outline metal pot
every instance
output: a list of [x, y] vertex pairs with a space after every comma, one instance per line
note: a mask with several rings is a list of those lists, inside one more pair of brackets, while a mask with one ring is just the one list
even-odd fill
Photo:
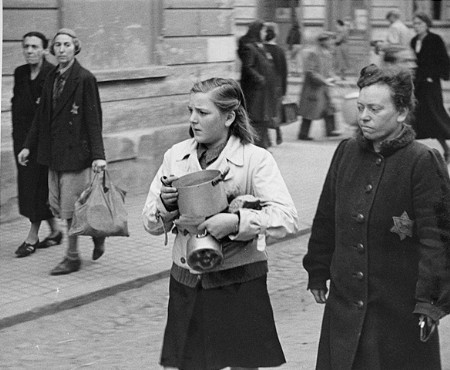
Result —
[[218, 170], [203, 170], [182, 176], [171, 183], [178, 191], [178, 206], [180, 214], [195, 217], [208, 217], [221, 212], [228, 207], [228, 202], [223, 184], [223, 180], [228, 171], [226, 170], [223, 174]]
[[219, 265], [223, 262], [223, 257], [222, 248], [219, 242], [215, 238], [205, 231], [205, 233], [203, 234], [192, 235], [188, 240], [187, 245], [187, 263], [194, 270], [202, 272], [207, 271]]

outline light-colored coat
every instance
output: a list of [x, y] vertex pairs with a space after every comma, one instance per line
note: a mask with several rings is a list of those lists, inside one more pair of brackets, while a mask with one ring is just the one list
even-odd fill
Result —
[[[264, 235], [271, 238], [277, 239], [296, 232], [298, 228], [298, 218], [296, 209], [275, 161], [268, 151], [250, 144], [243, 145], [237, 137], [231, 136], [226, 146], [216, 161], [206, 168], [219, 170], [223, 173], [227, 166], [230, 169], [224, 180], [224, 187], [228, 199], [232, 199], [240, 195], [250, 194], [261, 200], [262, 210], [246, 209], [240, 209], [240, 221], [238, 235], [228, 237], [233, 240], [240, 241], [254, 241], [247, 245], [231, 251], [227, 247], [224, 262], [218, 269], [223, 270], [259, 261], [268, 260], [265, 251], [257, 249], [257, 240], [259, 235]], [[164, 221], [166, 230], [171, 230], [175, 219], [179, 217], [179, 211], [168, 212], [160, 200], [161, 184], [160, 177], [174, 175], [178, 177], [202, 170], [197, 157], [197, 142], [192, 138], [175, 145], [165, 153], [163, 164], [159, 169], [151, 185], [143, 211], [143, 221], [145, 229], [151, 234], [159, 235], [164, 232], [161, 217]], [[176, 234], [173, 250], [173, 262], [183, 268], [188, 269], [195, 273], [186, 263], [186, 246], [189, 235], [185, 236], [180, 232]], [[265, 242], [259, 238], [258, 242]]]
[[320, 119], [326, 116], [333, 114], [335, 110], [331, 100], [329, 88], [327, 84], [326, 79], [333, 76], [333, 56], [329, 51], [317, 45], [309, 50], [305, 50], [306, 55], [304, 62], [305, 79], [300, 97], [298, 114], [306, 119], [315, 120]]
[[389, 26], [386, 38], [386, 42], [391, 45], [399, 45], [408, 48], [412, 37], [411, 32], [407, 26], [400, 20], [398, 19]]

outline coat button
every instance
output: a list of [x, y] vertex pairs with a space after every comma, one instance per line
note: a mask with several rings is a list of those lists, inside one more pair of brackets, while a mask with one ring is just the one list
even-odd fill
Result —
[[359, 223], [363, 223], [365, 219], [364, 215], [360, 213], [360, 215], [359, 213], [356, 217], [356, 221]]
[[364, 302], [360, 300], [356, 302], [355, 303], [357, 307], [357, 308], [362, 309], [364, 306]]
[[186, 263], [186, 259], [183, 257], [180, 258], [181, 263], [185, 264]]
[[367, 184], [369, 185], [366, 185], [365, 189], [366, 193], [370, 193], [372, 191], [373, 187], [371, 184]]
[[364, 273], [360, 271], [357, 272], [352, 275], [357, 279], [360, 280], [362, 280], [364, 279]]
[[364, 253], [365, 248], [363, 244], [362, 243], [358, 243], [356, 246], [357, 251], [360, 253]]
[[71, 121], [68, 123], [71, 127], [73, 125], [72, 121]]
[[380, 166], [382, 162], [382, 158], [377, 158], [375, 162], [377, 166]]

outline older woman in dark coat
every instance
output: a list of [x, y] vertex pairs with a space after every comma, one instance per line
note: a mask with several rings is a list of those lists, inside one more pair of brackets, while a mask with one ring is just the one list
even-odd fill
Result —
[[431, 19], [424, 12], [417, 12], [414, 17], [413, 22], [414, 29], [417, 34], [411, 41], [411, 46], [415, 53], [417, 58], [417, 69], [415, 79], [415, 91], [418, 102], [417, 108], [415, 113], [416, 119], [414, 127], [417, 134], [417, 139], [436, 138], [442, 146], [445, 160], [449, 163], [450, 157], [450, 151], [445, 139], [450, 139], [450, 118], [445, 109], [443, 104], [442, 91], [440, 79], [449, 80], [450, 63], [446, 48], [442, 38], [438, 35], [429, 31], [429, 29], [432, 25]]
[[[386, 370], [415, 369], [432, 370], [441, 368], [438, 332], [436, 326], [439, 320], [450, 312], [450, 180], [445, 165], [437, 151], [415, 141], [414, 132], [407, 122], [409, 114], [413, 108], [413, 91], [412, 78], [408, 70], [395, 67], [384, 69], [371, 65], [362, 70], [358, 85], [361, 89], [358, 104], [360, 133], [356, 137], [342, 141], [335, 153], [323, 188], [314, 222], [304, 265], [309, 274], [308, 286], [318, 303], [326, 303], [322, 326], [317, 363], [317, 369], [381, 369]], [[327, 298], [327, 280], [331, 281]], [[422, 322], [422, 333], [418, 323]]]
[[[33, 31], [24, 35], [22, 39], [22, 48], [26, 63], [16, 68], [14, 72], [14, 83], [12, 103], [12, 132], [15, 158], [22, 149], [41, 98], [41, 94], [46, 76], [54, 66], [45, 59], [45, 54], [48, 44], [48, 40], [42, 33]], [[20, 166], [16, 159], [19, 210], [20, 214], [24, 216], [30, 220], [30, 229], [25, 240], [15, 252], [18, 257], [25, 257], [31, 255], [38, 248], [45, 248], [60, 244], [63, 235], [48, 205], [48, 167], [37, 163], [36, 156], [31, 156], [27, 167]], [[51, 234], [40, 242], [38, 236], [42, 220], [47, 220], [51, 230]]]
[[248, 113], [252, 124], [258, 136], [255, 141], [256, 146], [257, 145], [266, 149], [269, 145], [268, 129], [274, 117], [277, 117], [277, 79], [275, 67], [271, 54], [266, 51], [262, 41], [261, 34], [264, 29], [264, 25], [262, 21], [258, 20], [250, 24], [247, 33], [239, 39], [238, 54], [242, 63], [240, 84], [245, 96]]

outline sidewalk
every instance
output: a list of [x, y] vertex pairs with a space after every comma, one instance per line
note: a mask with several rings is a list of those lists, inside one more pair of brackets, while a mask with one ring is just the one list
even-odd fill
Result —
[[[81, 271], [63, 276], [50, 276], [49, 271], [63, 258], [66, 246], [66, 233], [62, 245], [41, 250], [26, 258], [16, 258], [14, 252], [21, 243], [28, 229], [28, 220], [22, 218], [18, 220], [0, 225], [0, 307], [0, 329], [47, 314], [76, 306], [128, 289], [134, 288], [167, 276], [171, 263], [171, 236], [168, 245], [164, 247], [164, 236], [151, 236], [144, 231], [141, 221], [141, 211], [147, 194], [127, 196], [126, 202], [129, 215], [130, 238], [116, 237], [107, 239], [106, 251], [103, 257], [94, 263], [91, 258], [93, 246], [90, 237], [80, 237], [80, 249], [83, 262]], [[309, 232], [320, 192], [333, 152], [339, 140], [322, 138], [323, 123], [315, 121], [311, 134], [318, 139], [313, 142], [301, 142], [296, 140], [298, 128], [298, 122], [282, 127], [284, 143], [270, 149], [279, 166], [296, 205], [300, 219], [300, 235]], [[48, 232], [47, 225], [43, 225], [40, 235], [42, 240]], [[270, 132], [274, 138], [274, 130]]]

